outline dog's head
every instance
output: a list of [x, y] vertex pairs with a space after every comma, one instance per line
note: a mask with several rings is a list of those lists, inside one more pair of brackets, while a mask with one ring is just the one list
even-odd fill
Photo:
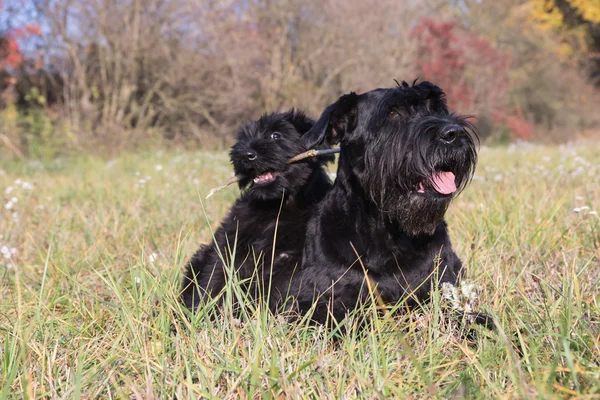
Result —
[[429, 82], [410, 85], [404, 82], [395, 88], [379, 89], [359, 95], [352, 93], [343, 96], [335, 103], [327, 107], [312, 129], [302, 139], [306, 146], [313, 147], [325, 142], [331, 145], [339, 143], [342, 149], [338, 174], [358, 182], [365, 194], [390, 221], [400, 224], [400, 228], [410, 235], [431, 234], [441, 221], [450, 202], [470, 182], [476, 165], [478, 137], [474, 126], [468, 122], [468, 118], [448, 111], [445, 95], [440, 88]]
[[317, 159], [308, 159], [289, 165], [288, 160], [294, 156], [307, 150], [300, 141], [303, 135], [311, 129], [315, 121], [308, 117], [302, 112], [293, 109], [287, 112], [267, 114], [255, 121], [246, 123], [236, 134], [238, 141], [231, 147], [230, 158], [237, 176], [243, 177], [239, 182], [240, 188], [246, 191], [246, 195], [257, 200], [269, 200], [280, 199], [284, 193], [293, 195], [302, 188], [315, 168], [320, 168], [321, 165], [333, 160], [333, 156], [322, 156]]

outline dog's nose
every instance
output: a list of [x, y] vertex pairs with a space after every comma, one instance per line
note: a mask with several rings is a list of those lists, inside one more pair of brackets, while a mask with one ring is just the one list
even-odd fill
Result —
[[246, 155], [250, 161], [255, 160], [257, 157], [257, 153], [255, 151], [251, 150], [246, 152]]
[[451, 143], [458, 137], [464, 133], [464, 128], [458, 125], [451, 125], [446, 127], [439, 132], [439, 136], [441, 140], [447, 143]]

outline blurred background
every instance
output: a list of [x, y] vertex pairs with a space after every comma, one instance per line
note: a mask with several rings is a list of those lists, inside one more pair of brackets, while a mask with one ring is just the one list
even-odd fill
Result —
[[383, 0], [373, 2], [362, 0], [223, 0], [0, 0], [0, 154], [8, 158], [50, 157], [79, 152], [108, 153], [160, 146], [212, 149], [222, 149], [231, 143], [234, 130], [246, 119], [254, 119], [264, 112], [299, 107], [317, 118], [323, 108], [343, 93], [393, 86], [395, 80], [431, 80], [447, 92], [451, 109], [476, 116], [484, 144], [500, 144], [518, 140], [555, 143], [600, 137], [600, 0]]

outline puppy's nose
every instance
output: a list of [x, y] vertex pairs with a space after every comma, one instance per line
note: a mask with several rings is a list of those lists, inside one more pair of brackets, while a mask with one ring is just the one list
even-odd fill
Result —
[[461, 136], [464, 132], [464, 128], [463, 128], [459, 125], [449, 125], [441, 130], [439, 133], [439, 136], [441, 140], [447, 143], [452, 143], [457, 137]]
[[257, 157], [257, 153], [255, 151], [251, 150], [247, 151], [246, 154], [247, 158], [248, 156], [248, 160], [252, 161], [256, 159]]

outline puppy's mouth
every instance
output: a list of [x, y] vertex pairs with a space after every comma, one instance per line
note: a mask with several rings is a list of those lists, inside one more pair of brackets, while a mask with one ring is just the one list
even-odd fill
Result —
[[438, 193], [442, 195], [450, 195], [456, 192], [457, 190], [454, 173], [445, 171], [436, 171], [431, 177], [423, 181], [417, 185], [417, 193], [425, 193], [425, 188], [428, 184]]
[[278, 174], [274, 172], [266, 172], [253, 178], [253, 180], [254, 184], [261, 185], [265, 185], [274, 182]]

